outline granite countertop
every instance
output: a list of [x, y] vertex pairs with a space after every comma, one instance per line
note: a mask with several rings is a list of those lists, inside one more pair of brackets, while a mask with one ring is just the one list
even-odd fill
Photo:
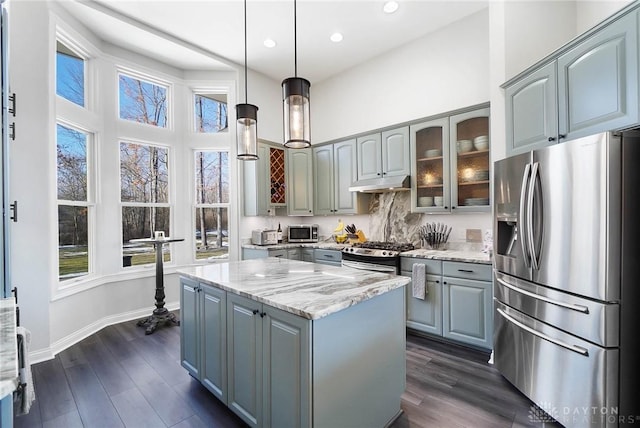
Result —
[[463, 249], [432, 250], [430, 249], [416, 249], [399, 254], [403, 257], [408, 257], [430, 259], [448, 261], [453, 261], [486, 264], [492, 264], [492, 257], [487, 253], [475, 250]]
[[269, 245], [256, 245], [248, 243], [242, 244], [242, 248], [257, 249], [269, 250], [270, 249], [279, 249], [302, 248], [327, 249], [340, 251], [349, 244], [338, 244], [334, 242], [328, 241], [322, 241], [315, 243], [285, 243]]
[[15, 301], [13, 297], [5, 299], [0, 299], [0, 399], [11, 393], [17, 388], [18, 382], [18, 368], [17, 347]]
[[180, 274], [227, 291], [231, 292], [308, 319], [318, 319], [408, 284], [410, 279], [405, 277], [343, 267], [338, 267], [278, 258], [265, 258], [192, 267], [178, 270]]

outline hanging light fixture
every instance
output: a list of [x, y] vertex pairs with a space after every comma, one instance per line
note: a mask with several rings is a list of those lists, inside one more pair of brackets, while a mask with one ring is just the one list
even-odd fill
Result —
[[297, 37], [296, 20], [297, 16], [296, 4], [296, 0], [294, 0], [294, 77], [287, 78], [282, 82], [283, 94], [284, 128], [284, 146], [288, 148], [296, 149], [309, 147], [311, 145], [310, 138], [310, 83], [307, 79], [297, 77]]
[[247, 103], [248, 92], [247, 65], [247, 23], [246, 0], [244, 0], [244, 51], [245, 55], [244, 59], [245, 103], [236, 105], [236, 112], [237, 122], [236, 126], [237, 138], [237, 158], [241, 160], [258, 160], [257, 149], [257, 115], [258, 107]]

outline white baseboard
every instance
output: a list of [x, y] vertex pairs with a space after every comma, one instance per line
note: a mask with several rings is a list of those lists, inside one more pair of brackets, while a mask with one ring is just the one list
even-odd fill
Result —
[[[71, 334], [52, 343], [50, 347], [31, 351], [29, 352], [29, 356], [31, 364], [53, 359], [55, 355], [108, 326], [147, 316], [152, 312], [155, 307], [147, 308], [108, 316], [98, 320], [76, 331]], [[166, 308], [171, 311], [179, 309], [179, 302], [165, 304]]]

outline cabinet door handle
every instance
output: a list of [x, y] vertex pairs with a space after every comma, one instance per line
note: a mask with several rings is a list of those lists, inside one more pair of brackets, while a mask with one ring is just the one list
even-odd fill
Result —
[[257, 309], [255, 309], [251, 312], [255, 315], [258, 314], [260, 311]]
[[548, 140], [548, 142], [552, 142], [556, 140], [556, 138], [554, 137], [549, 137]]
[[559, 134], [558, 137], [559, 140], [562, 139], [566, 138], [566, 135], [564, 134]]
[[263, 318], [266, 316], [266, 312], [262, 312], [261, 314], [260, 312], [260, 317]]
[[448, 209], [448, 206], [444, 206], [444, 209]]
[[443, 281], [443, 284], [445, 285], [448, 283], [445, 281]]
[[457, 206], [452, 206], [451, 209], [455, 209], [456, 207]]

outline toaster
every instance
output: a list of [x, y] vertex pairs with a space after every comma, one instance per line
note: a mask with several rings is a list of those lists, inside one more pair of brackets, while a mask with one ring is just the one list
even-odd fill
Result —
[[251, 240], [252, 244], [257, 245], [272, 245], [277, 244], [277, 232], [274, 230], [252, 230]]

